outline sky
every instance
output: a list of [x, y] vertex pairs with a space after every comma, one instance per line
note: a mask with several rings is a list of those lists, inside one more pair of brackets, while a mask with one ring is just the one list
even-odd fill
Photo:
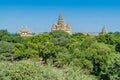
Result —
[[38, 33], [45, 32], [49, 32], [51, 28], [53, 23], [56, 24], [58, 20], [59, 13], [62, 12], [64, 20], [64, 21], [66, 24], [70, 24], [73, 33], [74, 32], [99, 32], [101, 31], [103, 26], [105, 25], [107, 29], [108, 32], [115, 32], [120, 31], [120, 0], [0, 0], [0, 29], [7, 29], [9, 32], [14, 33], [23, 26], [28, 26], [26, 27], [33, 31], [31, 32]]

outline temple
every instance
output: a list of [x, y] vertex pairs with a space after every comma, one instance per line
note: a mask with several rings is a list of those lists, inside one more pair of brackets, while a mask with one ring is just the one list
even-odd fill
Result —
[[51, 31], [60, 30], [64, 30], [66, 32], [70, 34], [72, 34], [71, 31], [70, 25], [69, 24], [65, 24], [62, 16], [62, 14], [61, 12], [59, 16], [58, 23], [57, 24], [53, 24], [51, 30]]
[[28, 29], [24, 26], [16, 32], [18, 33], [16, 34], [20, 34], [22, 36], [32, 36], [32, 31]]
[[107, 31], [106, 26], [103, 26], [101, 34], [107, 34]]

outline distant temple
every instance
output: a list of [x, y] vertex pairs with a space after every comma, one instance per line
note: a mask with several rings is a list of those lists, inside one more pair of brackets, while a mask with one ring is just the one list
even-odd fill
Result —
[[107, 30], [105, 25], [102, 29], [101, 35], [102, 34], [107, 34]]
[[71, 33], [71, 29], [69, 25], [70, 24], [65, 24], [62, 16], [62, 14], [61, 12], [59, 16], [58, 23], [57, 24], [53, 24], [51, 30], [52, 31], [59, 30], [63, 30], [68, 33], [71, 34], [73, 33]]
[[101, 31], [101, 32], [92, 33], [88, 33], [88, 35], [93, 36], [103, 35], [107, 34], [107, 31], [106, 26], [103, 26], [102, 30]]
[[32, 36], [32, 31], [28, 29], [24, 26], [16, 32], [18, 33], [16, 34], [20, 34], [22, 36]]

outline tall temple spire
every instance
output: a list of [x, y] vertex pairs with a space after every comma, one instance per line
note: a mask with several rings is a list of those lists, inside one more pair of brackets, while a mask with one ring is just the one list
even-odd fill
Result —
[[102, 34], [107, 34], [107, 30], [105, 24], [102, 29], [102, 33], [101, 31]]
[[62, 30], [70, 34], [72, 34], [71, 31], [70, 25], [69, 24], [65, 24], [62, 16], [62, 14], [61, 12], [59, 16], [58, 23], [57, 24], [53, 24], [51, 30], [52, 31], [58, 30]]
[[61, 11], [59, 17], [58, 21], [58, 25], [63, 24], [64, 24], [64, 21], [62, 16], [62, 12]]

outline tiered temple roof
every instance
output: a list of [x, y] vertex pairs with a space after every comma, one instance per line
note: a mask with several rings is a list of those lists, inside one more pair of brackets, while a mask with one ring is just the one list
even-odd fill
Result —
[[21, 26], [23, 27], [16, 32], [22, 36], [32, 36], [32, 31], [28, 29], [24, 26]]

